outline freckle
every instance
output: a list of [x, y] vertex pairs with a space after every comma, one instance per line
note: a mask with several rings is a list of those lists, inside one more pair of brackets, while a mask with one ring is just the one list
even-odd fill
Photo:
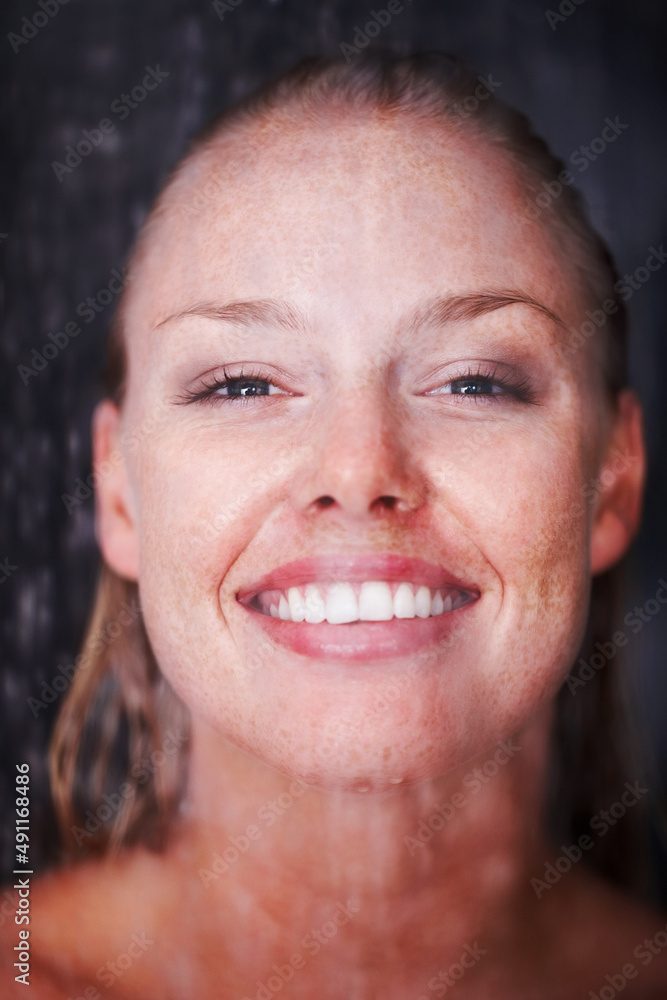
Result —
[[382, 752], [383, 760], [387, 761], [390, 756], [392, 751], [390, 746], [385, 746]]

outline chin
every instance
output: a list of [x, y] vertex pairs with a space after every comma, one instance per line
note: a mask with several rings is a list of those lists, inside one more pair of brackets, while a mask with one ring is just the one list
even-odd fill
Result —
[[460, 748], [438, 747], [426, 738], [422, 744], [413, 743], [410, 747], [388, 746], [386, 740], [379, 740], [376, 746], [369, 742], [343, 748], [332, 745], [328, 752], [325, 743], [318, 747], [279, 747], [273, 742], [269, 746], [240, 741], [236, 744], [267, 767], [322, 791], [380, 795], [441, 777], [458, 768], [469, 755]]

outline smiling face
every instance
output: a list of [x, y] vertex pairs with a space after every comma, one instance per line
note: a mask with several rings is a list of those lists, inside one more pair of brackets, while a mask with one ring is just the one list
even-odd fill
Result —
[[351, 121], [322, 128], [275, 127], [268, 136], [249, 128], [198, 158], [171, 188], [130, 290], [127, 314], [129, 382], [119, 427], [110, 403], [97, 414], [98, 459], [117, 440], [125, 456], [123, 466], [101, 482], [99, 533], [105, 557], [116, 571], [139, 580], [145, 620], [158, 663], [193, 714], [194, 731], [203, 723], [268, 764], [326, 787], [379, 788], [440, 775], [523, 726], [558, 689], [577, 651], [587, 614], [590, 573], [615, 561], [633, 530], [582, 502], [582, 486], [599, 473], [611, 424], [587, 350], [568, 358], [559, 346], [586, 307], [574, 268], [564, 262], [544, 228], [519, 218], [526, 198], [508, 159], [484, 144], [406, 121]]

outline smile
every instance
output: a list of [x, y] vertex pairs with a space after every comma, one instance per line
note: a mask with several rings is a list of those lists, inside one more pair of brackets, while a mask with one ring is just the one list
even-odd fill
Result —
[[392, 553], [357, 552], [345, 554], [324, 553], [283, 563], [237, 591], [235, 600], [276, 644], [313, 660], [357, 664], [400, 659], [449, 638], [454, 641], [478, 605], [480, 590], [466, 572], [411, 556]]
[[300, 586], [292, 586], [284, 590], [266, 589], [257, 594], [251, 603], [251, 607], [263, 614], [286, 621], [313, 624], [327, 623], [336, 625], [360, 622], [381, 622], [396, 619], [428, 618], [448, 613], [461, 607], [475, 599], [464, 590], [448, 586], [436, 588], [405, 581], [395, 582], [368, 580], [360, 583], [339, 581], [330, 583], [313, 582]]

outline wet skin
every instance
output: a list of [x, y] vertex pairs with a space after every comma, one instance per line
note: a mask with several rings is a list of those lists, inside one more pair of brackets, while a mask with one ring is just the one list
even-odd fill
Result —
[[[544, 228], [524, 223], [520, 182], [497, 152], [409, 125], [379, 123], [255, 137], [256, 155], [239, 143], [201, 162], [170, 194], [168, 211], [133, 283], [128, 310], [130, 376], [120, 433], [139, 435], [121, 491], [125, 522], [102, 501], [100, 538], [110, 564], [140, 581], [146, 624], [161, 667], [198, 719], [263, 762], [322, 787], [387, 789], [394, 780], [412, 782], [440, 776], [524, 724], [558, 688], [576, 653], [586, 618], [590, 574], [614, 562], [625, 546], [633, 517], [582, 503], [581, 487], [599, 472], [611, 428], [589, 352], [565, 356], [560, 347], [585, 308], [572, 265], [566, 266]], [[295, 656], [293, 634], [316, 635], [315, 625], [281, 626], [237, 600], [268, 572], [296, 559], [322, 559], [322, 578], [345, 579], [345, 570], [331, 572], [327, 557], [349, 557], [362, 575], [364, 559], [388, 555], [420, 558], [460, 579], [478, 599], [436, 623], [323, 626], [320, 647]], [[183, 215], [198, 179], [203, 184], [226, 154], [236, 181], [198, 212]], [[534, 299], [461, 319], [460, 298], [501, 292]], [[244, 376], [264, 395], [234, 399], [210, 392], [216, 381]], [[382, 689], [411, 665], [404, 696], [381, 713], [374, 710]], [[636, 415], [629, 404], [619, 434], [631, 432]], [[100, 435], [115, 414], [102, 411]], [[476, 395], [462, 393], [465, 378]]]
[[[97, 463], [120, 450], [125, 458], [100, 479], [97, 531], [106, 560], [120, 574], [139, 581], [145, 621], [159, 664], [192, 714], [190, 786], [178, 838], [158, 863], [139, 852], [123, 863], [68, 877], [65, 900], [92, 905], [90, 884], [106, 887], [105, 936], [91, 936], [89, 970], [128, 936], [127, 907], [160, 943], [132, 973], [146, 996], [185, 955], [189, 987], [203, 995], [249, 995], [342, 900], [358, 908], [353, 917], [290, 986], [291, 995], [415, 997], [476, 938], [489, 954], [457, 987], [462, 996], [525, 996], [547, 980], [554, 997], [591, 987], [652, 918], [628, 907], [617, 917], [607, 892], [578, 872], [539, 904], [528, 883], [551, 856], [540, 827], [552, 700], [573, 662], [586, 620], [590, 579], [622, 556], [636, 528], [643, 475], [640, 414], [629, 392], [614, 411], [605, 401], [591, 348], [567, 356], [561, 349], [589, 306], [574, 266], [542, 225], [521, 217], [526, 196], [510, 162], [478, 140], [457, 138], [410, 122], [350, 120], [319, 129], [284, 124], [249, 131], [199, 158], [172, 187], [130, 285], [127, 303], [128, 388], [122, 411], [105, 402], [95, 417]], [[390, 579], [434, 586], [445, 580], [470, 598], [460, 609], [431, 618], [334, 625], [278, 621], [252, 603], [268, 578], [271, 585]], [[510, 738], [521, 748], [438, 835], [412, 852], [405, 846], [433, 807], [461, 791], [464, 777]], [[295, 778], [309, 785], [225, 875], [207, 885], [198, 873], [272, 801], [293, 791]], [[620, 449], [632, 458], [588, 505], [581, 490]], [[47, 954], [70, 946], [42, 931]], [[584, 927], [591, 936], [585, 956], [579, 947]]]

